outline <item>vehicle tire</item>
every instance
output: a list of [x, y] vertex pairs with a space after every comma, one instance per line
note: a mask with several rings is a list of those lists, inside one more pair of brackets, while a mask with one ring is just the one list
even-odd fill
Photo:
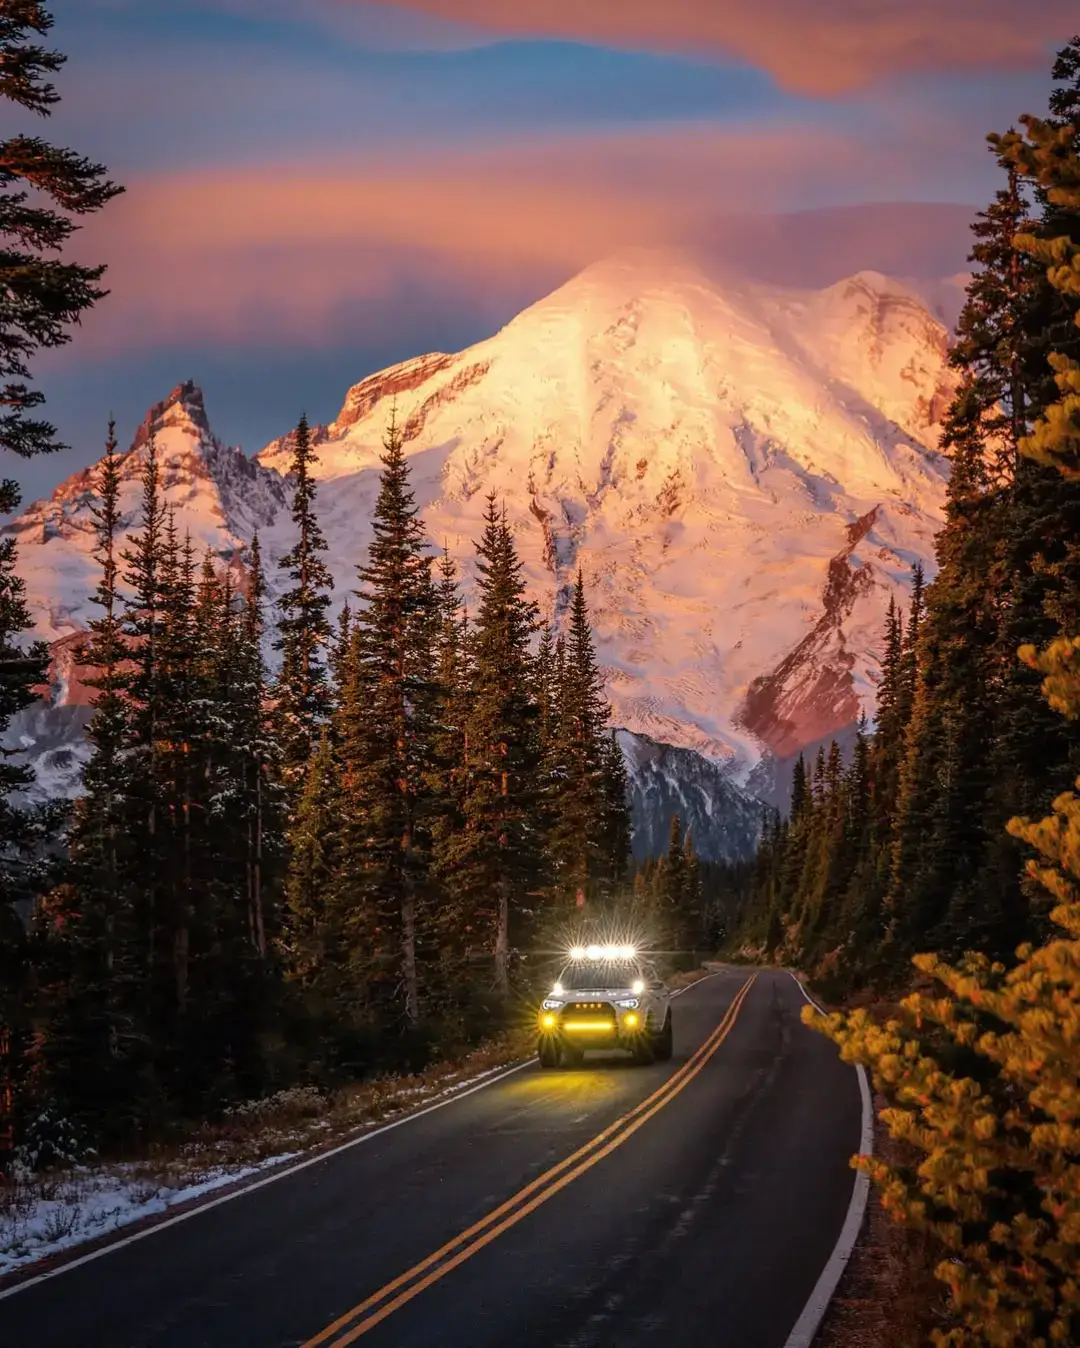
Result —
[[669, 1008], [664, 1027], [656, 1039], [654, 1049], [656, 1060], [664, 1062], [669, 1061], [673, 1053], [673, 1032], [672, 1015]]
[[559, 1053], [557, 1044], [551, 1038], [541, 1038], [538, 1043], [537, 1057], [540, 1067], [546, 1069], [556, 1068], [559, 1064]]
[[657, 1055], [655, 1050], [653, 1036], [646, 1030], [638, 1039], [633, 1050], [633, 1059], [635, 1064], [644, 1066], [653, 1063]]

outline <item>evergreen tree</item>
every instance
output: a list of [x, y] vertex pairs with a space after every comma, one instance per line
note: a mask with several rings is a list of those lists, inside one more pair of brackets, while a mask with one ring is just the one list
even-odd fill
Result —
[[706, 939], [701, 864], [693, 845], [692, 829], [687, 828], [683, 848], [683, 891], [681, 903], [682, 947], [692, 953], [702, 949]]
[[551, 783], [548, 852], [552, 864], [555, 895], [565, 902], [580, 893], [587, 899], [595, 888], [609, 890], [623, 868], [608, 847], [620, 848], [623, 839], [609, 836], [608, 828], [626, 828], [608, 813], [617, 806], [618, 781], [606, 775], [619, 771], [607, 750], [605, 728], [611, 716], [595, 655], [582, 574], [579, 568], [571, 606], [569, 628], [555, 692], [555, 771]]
[[294, 483], [292, 518], [298, 532], [294, 546], [278, 563], [291, 581], [291, 587], [281, 597], [276, 648], [282, 658], [275, 689], [282, 776], [290, 797], [295, 797], [318, 736], [331, 708], [331, 692], [326, 661], [331, 632], [328, 616], [332, 578], [323, 557], [328, 549], [315, 513], [316, 486], [312, 473], [317, 461], [306, 417], [302, 416], [292, 437], [290, 475]]
[[405, 1027], [416, 1026], [421, 1016], [422, 974], [419, 962], [431, 917], [430, 851], [434, 808], [430, 780], [438, 690], [433, 673], [438, 607], [423, 528], [413, 494], [401, 431], [393, 420], [388, 431], [368, 562], [360, 571], [359, 607], [355, 620], [355, 643], [338, 717], [348, 824], [341, 852], [338, 902], [357, 953], [368, 963], [367, 994], [372, 1013], [382, 1022]]
[[601, 769], [601, 792], [602, 806], [600, 839], [599, 873], [613, 889], [625, 879], [631, 852], [632, 824], [629, 803], [629, 784], [625, 760], [615, 732], [611, 732], [602, 738]]
[[437, 688], [430, 782], [434, 805], [432, 816], [432, 873], [440, 889], [435, 925], [444, 986], [439, 997], [445, 1006], [458, 1000], [467, 982], [467, 962], [475, 936], [467, 894], [463, 894], [456, 883], [453, 865], [457, 838], [464, 825], [464, 801], [468, 775], [467, 728], [470, 674], [466, 620], [457, 582], [457, 567], [445, 549], [439, 565], [436, 605], [435, 663]]
[[[70, 327], [106, 293], [98, 285], [106, 268], [81, 266], [55, 257], [78, 227], [72, 218], [94, 213], [123, 190], [106, 178], [106, 168], [36, 137], [19, 134], [0, 141], [0, 330], [0, 416], [0, 447], [25, 459], [61, 448], [49, 423], [26, 415], [45, 401], [41, 392], [28, 388], [28, 360], [35, 351], [60, 346], [70, 340]], [[36, 43], [34, 35], [44, 37], [52, 27], [52, 16], [37, 0], [2, 0], [0, 7], [0, 97], [35, 115], [47, 117], [60, 98], [50, 80], [67, 58]], [[20, 500], [16, 482], [0, 482], [0, 512], [14, 512]]]
[[285, 853], [282, 816], [284, 804], [277, 783], [280, 777], [280, 753], [268, 708], [269, 688], [263, 653], [265, 585], [258, 533], [253, 537], [246, 603], [234, 625], [235, 655], [234, 708], [229, 727], [233, 752], [238, 756], [236, 812], [244, 830], [246, 883], [251, 939], [261, 958], [265, 960], [278, 934], [280, 882]]
[[329, 660], [329, 666], [335, 696], [340, 697], [352, 643], [353, 631], [353, 614], [347, 599], [342, 607], [334, 636], [334, 641]]
[[669, 950], [681, 952], [686, 932], [685, 912], [687, 872], [684, 834], [680, 817], [675, 813], [670, 823], [668, 847], [657, 871], [658, 919], [660, 929], [655, 937]]
[[120, 468], [114, 426], [110, 420], [105, 454], [97, 483], [97, 503], [91, 506], [98, 534], [95, 558], [102, 571], [92, 601], [101, 612], [89, 622], [89, 638], [79, 657], [93, 671], [84, 681], [94, 694], [94, 712], [86, 732], [92, 753], [82, 772], [83, 794], [76, 803], [69, 837], [70, 883], [51, 899], [53, 976], [40, 1059], [50, 1096], [68, 1113], [80, 1116], [98, 1138], [128, 1133], [141, 1089], [138, 1074], [144, 1034], [140, 1009], [144, 982], [137, 958], [140, 934], [133, 921], [130, 886], [133, 857], [125, 823], [129, 792], [126, 753], [129, 729], [124, 664], [127, 654], [119, 592]]
[[283, 947], [289, 977], [306, 997], [308, 1010], [332, 1029], [356, 998], [343, 984], [347, 979], [346, 934], [338, 923], [342, 915], [331, 900], [339, 871], [338, 848], [340, 844], [344, 803], [340, 782], [340, 766], [335, 757], [328, 727], [324, 727], [315, 753], [308, 768], [291, 830]]
[[442, 849], [441, 867], [454, 873], [454, 885], [476, 939], [476, 949], [494, 956], [495, 987], [504, 996], [509, 990], [511, 949], [533, 916], [542, 858], [541, 809], [538, 775], [539, 750], [533, 662], [529, 649], [537, 622], [536, 606], [525, 598], [525, 583], [511, 532], [493, 494], [488, 498], [482, 539], [477, 543], [479, 607], [471, 634], [471, 669], [468, 714], [466, 718], [467, 762], [460, 833]]
[[[18, 762], [19, 750], [0, 747], [0, 1172], [5, 1170], [13, 1143], [13, 1085], [29, 1031], [25, 926], [31, 901], [40, 888], [40, 853], [46, 816], [19, 803], [16, 795], [34, 781], [33, 769]], [[47, 681], [48, 653], [43, 642], [25, 643], [24, 635], [31, 627], [23, 582], [16, 573], [14, 539], [0, 540], [0, 736], [6, 731], [13, 717], [36, 701], [35, 687]]]

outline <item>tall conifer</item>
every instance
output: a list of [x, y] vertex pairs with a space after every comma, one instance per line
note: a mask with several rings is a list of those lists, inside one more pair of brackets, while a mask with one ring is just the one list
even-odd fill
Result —
[[464, 827], [446, 858], [470, 913], [480, 949], [493, 956], [496, 988], [504, 995], [509, 989], [511, 948], [535, 911], [543, 842], [538, 825], [541, 807], [538, 776], [539, 749], [533, 663], [530, 647], [537, 622], [536, 606], [525, 597], [524, 579], [511, 532], [494, 493], [487, 500], [483, 534], [477, 545], [479, 606], [471, 632], [470, 700], [465, 725], [468, 761], [462, 812]]
[[372, 521], [373, 537], [366, 566], [361, 567], [352, 666], [342, 697], [339, 717], [347, 811], [354, 817], [343, 852], [340, 903], [349, 909], [347, 921], [364, 943], [363, 957], [369, 961], [368, 990], [376, 1015], [404, 1027], [417, 1025], [422, 1011], [424, 941], [431, 918], [430, 850], [433, 807], [430, 773], [438, 695], [433, 664], [439, 611], [423, 527], [410, 483], [401, 430], [392, 419], [385, 441], [380, 489]]
[[302, 415], [293, 435], [290, 476], [294, 484], [292, 518], [297, 531], [294, 546], [278, 563], [292, 584], [280, 598], [280, 614], [275, 649], [280, 652], [281, 662], [275, 688], [282, 775], [291, 797], [296, 797], [320, 730], [331, 709], [331, 693], [327, 667], [327, 650], [332, 635], [327, 612], [331, 602], [332, 579], [324, 558], [327, 548], [315, 511], [316, 487], [313, 470], [318, 462], [306, 417]]

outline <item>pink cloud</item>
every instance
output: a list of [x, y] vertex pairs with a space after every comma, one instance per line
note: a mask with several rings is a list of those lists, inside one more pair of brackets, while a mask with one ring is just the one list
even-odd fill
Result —
[[868, 195], [902, 193], [909, 170], [899, 152], [867, 151], [843, 135], [804, 128], [736, 133], [686, 127], [676, 134], [525, 143], [395, 165], [269, 166], [175, 173], [128, 182], [128, 192], [79, 235], [78, 256], [108, 261], [111, 297], [92, 314], [78, 349], [103, 351], [191, 341], [320, 345], [338, 341], [361, 325], [393, 323], [396, 306], [455, 296], [481, 307], [487, 297], [542, 290], [599, 257], [626, 245], [711, 244], [749, 270], [779, 271], [778, 280], [797, 281], [801, 270], [815, 283], [832, 266], [835, 276], [861, 265], [888, 266], [890, 229], [907, 239], [895, 258], [907, 257], [913, 230], [882, 215], [853, 258], [850, 237], [789, 236], [779, 225], [747, 224], [746, 214], [789, 210], [820, 192], [824, 201], [843, 202], [853, 180]]
[[379, 4], [514, 35], [567, 37], [622, 46], [698, 52], [702, 47], [741, 58], [771, 72], [784, 87], [814, 94], [829, 94], [864, 86], [881, 77], [935, 70], [1017, 69], [1048, 65], [1048, 47], [1067, 39], [1077, 26], [1076, 0], [374, 0]]

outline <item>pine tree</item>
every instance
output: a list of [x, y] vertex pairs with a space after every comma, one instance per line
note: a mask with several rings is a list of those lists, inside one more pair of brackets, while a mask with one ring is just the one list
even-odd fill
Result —
[[537, 624], [536, 606], [526, 599], [522, 570], [510, 529], [493, 493], [488, 499], [482, 539], [477, 543], [479, 607], [471, 632], [471, 667], [468, 715], [466, 719], [467, 771], [462, 805], [463, 829], [450, 845], [442, 849], [441, 865], [444, 873], [452, 871], [459, 901], [467, 912], [475, 950], [494, 957], [495, 985], [502, 996], [509, 991], [511, 949], [534, 915], [542, 857], [542, 802], [538, 777], [539, 755], [533, 662], [529, 647]]
[[599, 874], [613, 892], [625, 880], [631, 852], [632, 825], [629, 801], [629, 783], [625, 760], [614, 730], [602, 739], [601, 768], [601, 787], [602, 807], [600, 841]]
[[293, 436], [290, 475], [295, 483], [292, 516], [297, 532], [295, 546], [278, 562], [293, 584], [280, 598], [280, 615], [274, 648], [281, 653], [281, 663], [275, 689], [282, 775], [290, 797], [295, 797], [323, 723], [331, 710], [331, 693], [326, 660], [331, 634], [328, 612], [333, 579], [323, 558], [328, 549], [315, 513], [316, 486], [312, 473], [317, 461], [306, 417], [301, 417]]
[[[61, 250], [77, 227], [72, 217], [94, 213], [123, 190], [105, 177], [105, 168], [64, 149], [55, 148], [40, 138], [19, 134], [0, 142], [0, 381], [0, 446], [24, 459], [60, 449], [52, 425], [26, 415], [45, 401], [41, 393], [28, 387], [30, 356], [36, 351], [60, 346], [70, 340], [70, 327], [106, 293], [98, 284], [106, 268], [83, 266], [51, 256]], [[48, 78], [60, 69], [66, 58], [37, 44], [34, 35], [44, 37], [52, 27], [52, 16], [37, 0], [4, 0], [0, 5], [0, 97], [35, 115], [47, 117], [60, 98]], [[20, 499], [16, 482], [0, 482], [0, 512], [14, 512]]]
[[353, 614], [347, 599], [342, 607], [334, 635], [334, 641], [329, 660], [329, 666], [335, 697], [339, 697], [344, 682], [346, 667], [352, 643], [353, 631]]
[[309, 1010], [331, 1027], [343, 1017], [342, 993], [345, 1005], [353, 1004], [355, 994], [341, 986], [347, 979], [347, 938], [337, 919], [345, 915], [336, 909], [331, 897], [339, 874], [338, 848], [340, 844], [344, 802], [340, 782], [340, 766], [334, 755], [329, 728], [323, 727], [315, 754], [309, 765], [291, 831], [283, 946], [289, 979], [306, 995]]
[[278, 933], [280, 922], [277, 902], [285, 853], [282, 816], [284, 803], [277, 783], [280, 778], [280, 755], [269, 710], [268, 679], [263, 654], [265, 586], [259, 537], [256, 532], [252, 542], [247, 594], [243, 611], [236, 624], [235, 704], [231, 724], [233, 750], [239, 757], [238, 815], [243, 821], [245, 837], [245, 865], [251, 939], [262, 960], [267, 958]]
[[431, 830], [434, 811], [430, 779], [438, 688], [433, 674], [438, 608], [423, 527], [410, 483], [402, 433], [393, 420], [388, 430], [368, 561], [361, 569], [354, 651], [339, 713], [346, 810], [352, 818], [343, 848], [340, 904], [369, 964], [368, 995], [377, 1018], [407, 1028], [420, 1022], [423, 975], [420, 963], [431, 915]]
[[172, 932], [163, 881], [168, 859], [167, 818], [162, 747], [165, 677], [162, 658], [165, 593], [166, 508], [162, 500], [156, 442], [152, 432], [147, 443], [143, 472], [139, 531], [131, 537], [121, 556], [126, 564], [123, 633], [128, 652], [125, 692], [128, 708], [124, 826], [131, 850], [130, 892], [133, 909], [132, 919], [139, 934], [138, 958], [144, 983], [143, 1012], [146, 1031], [147, 1072], [152, 1074], [152, 1048], [163, 1043], [164, 1025], [171, 1004]]
[[[44, 816], [18, 803], [16, 795], [34, 781], [33, 769], [18, 762], [19, 750], [0, 747], [0, 952], [0, 1070], [0, 1173], [5, 1169], [12, 1145], [12, 1086], [28, 1030], [27, 1017], [25, 926], [30, 903], [39, 887], [39, 862]], [[14, 539], [0, 540], [0, 734], [7, 730], [13, 716], [36, 701], [35, 687], [47, 681], [48, 653], [43, 642], [25, 643], [21, 638], [31, 627], [23, 583], [16, 573]]]
[[556, 895], [565, 902], [580, 893], [587, 899], [602, 880], [610, 883], [617, 879], [605, 854], [605, 829], [609, 800], [604, 772], [614, 767], [605, 750], [605, 727], [610, 717], [601, 675], [596, 662], [582, 573], [579, 568], [574, 591], [564, 655], [555, 692], [555, 758], [557, 762], [550, 798], [551, 824], [547, 841]]
[[881, 666], [881, 679], [878, 689], [877, 723], [873, 749], [874, 811], [875, 824], [879, 838], [887, 836], [894, 809], [906, 726], [903, 715], [902, 669], [903, 647], [903, 622], [894, 600], [890, 597], [884, 634], [884, 650]]
[[92, 601], [101, 611], [89, 623], [89, 638], [79, 658], [94, 672], [84, 680], [94, 694], [94, 712], [86, 732], [92, 751], [82, 773], [83, 794], [76, 803], [69, 838], [70, 884], [52, 899], [54, 976], [40, 1058], [50, 1096], [68, 1113], [80, 1116], [99, 1140], [128, 1134], [141, 1090], [137, 1072], [144, 1045], [141, 1005], [144, 981], [137, 957], [140, 935], [133, 921], [130, 886], [133, 857], [125, 820], [129, 790], [126, 751], [129, 730], [124, 663], [127, 655], [119, 593], [120, 471], [114, 424], [110, 421], [93, 512], [99, 541], [94, 556], [102, 571]]
[[683, 887], [681, 920], [682, 928], [682, 948], [691, 953], [701, 950], [706, 939], [704, 901], [700, 860], [694, 848], [692, 830], [687, 828], [683, 848]]
[[444, 1003], [456, 1001], [467, 985], [467, 965], [471, 936], [471, 915], [467, 896], [456, 886], [453, 865], [458, 835], [464, 826], [464, 801], [468, 775], [467, 727], [470, 675], [466, 620], [457, 581], [457, 567], [445, 549], [439, 565], [436, 605], [435, 664], [437, 689], [429, 780], [432, 797], [432, 874], [440, 890], [434, 926], [444, 984], [439, 996]]
[[686, 894], [686, 856], [684, 848], [684, 833], [680, 817], [676, 814], [671, 818], [668, 846], [657, 873], [658, 906], [658, 923], [660, 928], [655, 937], [662, 948], [681, 953], [686, 932], [685, 912]]

